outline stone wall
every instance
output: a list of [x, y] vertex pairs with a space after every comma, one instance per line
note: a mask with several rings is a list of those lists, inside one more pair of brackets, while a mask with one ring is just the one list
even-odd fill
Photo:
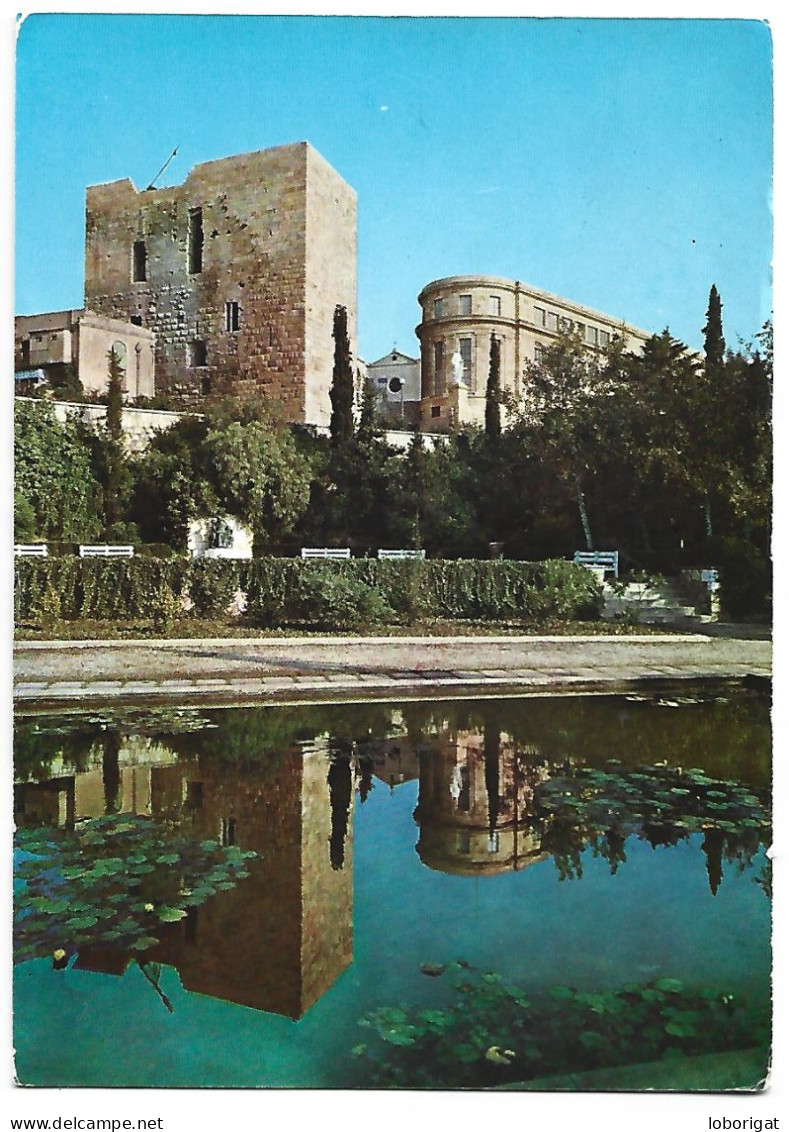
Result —
[[248, 394], [263, 398], [288, 420], [327, 424], [330, 410], [328, 395], [333, 357], [332, 318], [335, 304], [347, 306], [352, 350], [355, 355], [356, 299], [356, 205], [354, 192], [306, 142], [199, 164], [180, 186], [138, 191], [129, 179], [88, 188], [86, 205], [85, 304], [105, 315], [136, 320], [155, 333], [157, 386], [190, 402], [207, 395]]
[[[127, 452], [138, 453], [144, 450], [155, 433], [165, 430], [182, 418], [183, 414], [161, 410], [153, 410], [130, 407], [124, 407], [122, 411], [122, 424]], [[106, 406], [54, 401], [49, 402], [54, 410], [56, 418], [63, 423], [69, 418], [77, 417], [93, 425], [102, 424], [106, 417]]]

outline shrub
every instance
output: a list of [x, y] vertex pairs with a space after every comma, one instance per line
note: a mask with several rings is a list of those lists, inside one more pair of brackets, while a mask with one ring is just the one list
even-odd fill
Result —
[[135, 547], [135, 555], [143, 557], [163, 559], [170, 559], [178, 556], [178, 551], [168, 544], [159, 542], [143, 543]]
[[330, 629], [352, 629], [393, 619], [393, 610], [386, 602], [377, 588], [362, 581], [333, 570], [314, 566], [305, 569], [300, 577], [292, 608], [296, 619], [318, 627]]
[[189, 593], [193, 606], [193, 616], [211, 618], [220, 617], [226, 614], [235, 594], [239, 587], [238, 570], [235, 562], [208, 560], [203, 559], [194, 563], [189, 584]]
[[582, 567], [562, 560], [535, 563], [479, 560], [381, 561], [373, 559], [315, 563], [293, 558], [193, 563], [183, 557], [163, 558], [140, 556], [128, 560], [82, 559], [74, 557], [16, 560], [16, 606], [19, 619], [28, 618], [50, 583], [59, 595], [64, 618], [123, 620], [151, 617], [162, 605], [165, 589], [177, 598], [193, 584], [192, 598], [200, 616], [213, 615], [228, 604], [237, 588], [247, 593], [247, 620], [266, 628], [296, 622], [341, 628], [399, 618], [411, 621], [428, 613], [435, 617], [454, 619], [514, 619], [535, 623], [551, 620], [592, 618], [600, 615], [603, 595], [593, 574]]

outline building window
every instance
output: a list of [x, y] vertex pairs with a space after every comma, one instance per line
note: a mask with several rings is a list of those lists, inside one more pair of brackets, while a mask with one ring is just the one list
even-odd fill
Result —
[[441, 410], [440, 406], [435, 405], [431, 407], [431, 418], [439, 418], [441, 415]]
[[598, 341], [598, 333], [597, 328], [590, 326], [586, 326], [586, 342], [590, 345], [597, 345]]
[[536, 342], [534, 350], [534, 359], [536, 364], [541, 364], [543, 360], [544, 348], [543, 344]]
[[189, 347], [189, 354], [188, 363], [190, 368], [204, 367], [207, 363], [207, 346], [205, 340], [193, 340]]
[[379, 377], [376, 382], [380, 385], [386, 385], [387, 381], [387, 377]]
[[112, 346], [110, 352], [113, 357], [119, 376], [122, 391], [127, 391], [127, 349], [125, 343], [121, 341], [115, 341]]
[[534, 308], [534, 320], [536, 325], [546, 327], [546, 309], [536, 306]]
[[439, 396], [443, 395], [445, 391], [444, 364], [444, 355], [443, 342], [436, 342], [434, 346], [434, 395]]
[[136, 240], [133, 245], [132, 268], [132, 282], [139, 282], [146, 281], [147, 277], [147, 251], [145, 242], [141, 240]]
[[467, 387], [472, 388], [472, 338], [459, 338], [459, 348], [463, 366], [462, 377], [463, 382]]
[[23, 364], [26, 364], [30, 362], [30, 339], [23, 339], [21, 345], [21, 355]]
[[188, 237], [188, 270], [190, 274], [197, 274], [203, 271], [203, 245], [204, 241], [202, 208], [194, 208], [189, 210]]
[[548, 330], [556, 331], [558, 327], [558, 320], [556, 312], [547, 312], [547, 320], [546, 325]]
[[205, 397], [209, 396], [211, 393], [211, 379], [208, 375], [201, 378], [201, 395]]
[[239, 331], [239, 303], [236, 301], [229, 301], [225, 303], [225, 330], [229, 332]]
[[130, 320], [131, 324], [137, 326], [142, 326], [142, 317], [139, 315], [131, 315]]
[[472, 299], [471, 295], [459, 295], [459, 314], [462, 316], [469, 316], [472, 312]]
[[568, 332], [572, 330], [573, 326], [572, 320], [566, 317], [560, 317], [559, 322], [560, 326], [563, 331]]
[[433, 314], [434, 318], [440, 318], [444, 316], [445, 312], [445, 299], [436, 299], [433, 305]]
[[501, 300], [500, 296], [492, 295], [494, 296], [490, 296], [490, 314], [497, 317], [501, 316]]
[[599, 345], [606, 347], [610, 344], [610, 336], [609, 332], [600, 329], [599, 334]]

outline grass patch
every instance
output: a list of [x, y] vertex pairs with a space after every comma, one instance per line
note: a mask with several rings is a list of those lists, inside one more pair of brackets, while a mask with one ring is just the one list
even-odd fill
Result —
[[667, 626], [627, 625], [622, 623], [578, 621], [536, 623], [513, 621], [478, 621], [439, 619], [421, 619], [410, 625], [375, 624], [343, 632], [316, 631], [308, 628], [266, 629], [250, 626], [240, 618], [204, 619], [187, 617], [176, 620], [166, 631], [156, 627], [152, 619], [138, 619], [133, 621], [99, 620], [61, 620], [47, 628], [28, 621], [16, 626], [15, 637], [17, 641], [169, 639], [209, 639], [213, 638], [262, 639], [277, 639], [308, 636], [318, 639], [339, 636], [387, 636], [393, 638], [419, 636], [449, 637], [454, 636], [565, 636], [569, 638], [593, 635], [617, 637], [648, 635], [660, 636], [675, 631]]

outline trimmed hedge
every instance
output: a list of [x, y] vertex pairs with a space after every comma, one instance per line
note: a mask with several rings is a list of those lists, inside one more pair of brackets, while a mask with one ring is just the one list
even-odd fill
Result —
[[198, 616], [222, 615], [232, 594], [239, 589], [247, 594], [247, 621], [265, 627], [294, 623], [329, 625], [339, 620], [347, 624], [349, 600], [355, 601], [364, 615], [379, 621], [391, 611], [398, 620], [409, 622], [424, 616], [462, 620], [511, 619], [530, 621], [596, 619], [602, 611], [602, 594], [592, 572], [567, 561], [526, 562], [475, 560], [393, 560], [359, 559], [345, 561], [305, 562], [301, 559], [261, 558], [248, 560], [126, 559], [16, 559], [15, 613], [18, 621], [39, 619], [43, 602], [51, 615], [53, 594], [59, 599], [62, 619], [130, 620], [157, 617], [161, 609], [192, 594]]

